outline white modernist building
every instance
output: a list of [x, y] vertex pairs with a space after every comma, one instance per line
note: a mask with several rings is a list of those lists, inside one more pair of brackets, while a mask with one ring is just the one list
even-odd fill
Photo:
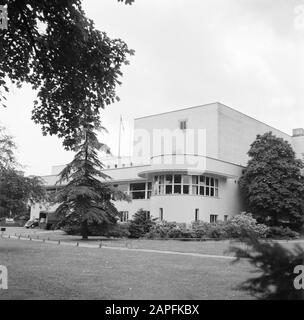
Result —
[[[292, 136], [278, 130], [218, 102], [139, 118], [134, 120], [134, 131], [133, 156], [128, 158], [104, 159], [105, 168], [104, 172], [112, 178], [111, 183], [131, 196], [132, 202], [114, 202], [121, 214], [121, 220], [125, 221], [132, 218], [133, 214], [141, 208], [149, 212], [152, 216], [163, 220], [184, 223], [190, 223], [197, 220], [212, 222], [219, 220], [225, 220], [232, 215], [239, 214], [243, 209], [238, 183], [242, 171], [248, 160], [247, 152], [258, 134], [262, 134], [270, 131], [275, 135], [288, 141], [293, 147], [297, 157], [303, 159], [304, 151], [304, 129], [294, 129]], [[58, 174], [64, 166], [54, 166], [51, 175], [42, 177], [48, 190], [55, 190]], [[38, 204], [31, 208], [31, 218], [44, 218], [56, 209], [55, 207], [44, 207]]]

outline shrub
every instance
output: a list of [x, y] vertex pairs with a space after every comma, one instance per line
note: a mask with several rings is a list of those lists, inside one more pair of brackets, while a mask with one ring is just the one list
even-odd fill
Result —
[[215, 224], [213, 224], [205, 222], [201, 222], [193, 225], [193, 236], [196, 238], [205, 239], [210, 238], [219, 239], [223, 239], [228, 237], [227, 233], [225, 229], [226, 223], [224, 222], [219, 222]]
[[230, 219], [227, 221], [226, 230], [229, 237], [234, 238], [241, 238], [245, 237], [249, 234], [256, 237], [260, 238], [262, 237], [266, 237], [269, 230], [269, 229], [266, 225], [257, 223], [256, 219], [254, 219], [250, 213], [241, 213], [241, 214], [234, 216]]
[[158, 223], [157, 223], [151, 228], [150, 232], [146, 234], [146, 237], [153, 239], [158, 238], [165, 238], [163, 239], [172, 238], [191, 238], [192, 236], [192, 232], [185, 228], [185, 224], [179, 224], [175, 222], [171, 222], [163, 221]]
[[285, 239], [291, 238], [295, 238], [299, 237], [299, 233], [290, 229], [291, 228], [279, 226], [281, 227], [275, 226], [273, 226], [269, 228], [268, 237], [273, 238], [287, 238]]
[[130, 237], [133, 238], [139, 238], [143, 236], [149, 232], [154, 224], [156, 219], [151, 219], [151, 218], [150, 214], [142, 209], [139, 209], [135, 214], [132, 220], [130, 221], [129, 228]]

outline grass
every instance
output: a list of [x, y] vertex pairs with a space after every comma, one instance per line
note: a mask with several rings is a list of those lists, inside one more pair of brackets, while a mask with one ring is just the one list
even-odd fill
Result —
[[[236, 290], [236, 286], [249, 277], [251, 268], [245, 261], [232, 265], [229, 260], [209, 258], [170, 255], [163, 253], [152, 253], [131, 251], [121, 251], [105, 249], [95, 249], [66, 246], [58, 246], [51, 244], [2, 238], [0, 242], [0, 264], [7, 266], [9, 277], [8, 290], [0, 290], [0, 299], [157, 299], [251, 299], [247, 293]], [[161, 247], [161, 243], [148, 241], [137, 245]], [[189, 244], [181, 242], [179, 250], [184, 250], [183, 246]], [[167, 245], [174, 247], [170, 242], [160, 242]], [[212, 243], [210, 243], [207, 250], [211, 250]], [[203, 243], [191, 243], [199, 246]]]
[[[228, 250], [232, 242], [228, 240], [220, 241], [188, 241], [166, 240], [147, 240], [127, 239], [129, 240], [121, 239], [108, 239], [102, 238], [102, 246], [115, 247], [127, 247], [134, 249], [147, 249], [167, 251], [172, 251], [204, 254], [221, 255], [232, 255]], [[11, 228], [7, 228], [6, 234], [17, 235], [21, 234], [24, 238], [29, 235], [34, 238], [38, 236], [41, 239], [60, 240], [64, 242], [74, 242], [78, 241], [81, 243], [88, 243], [98, 245], [101, 238], [99, 237], [91, 237], [87, 240], [81, 240], [81, 236], [75, 236], [67, 235], [61, 231], [47, 231], [39, 229]], [[288, 249], [294, 248], [294, 243], [291, 241], [282, 241], [281, 244]], [[243, 246], [243, 244], [235, 241], [233, 245]], [[299, 244], [304, 248], [304, 239], [303, 242]]]

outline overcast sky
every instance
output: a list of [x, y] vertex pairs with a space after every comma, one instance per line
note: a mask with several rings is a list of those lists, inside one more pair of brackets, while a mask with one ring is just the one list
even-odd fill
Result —
[[[88, 17], [94, 20], [97, 28], [114, 38], [122, 38], [136, 53], [130, 60], [131, 64], [124, 68], [123, 85], [116, 90], [122, 101], [108, 107], [101, 115], [103, 124], [110, 132], [101, 138], [112, 148], [112, 153], [117, 154], [119, 118], [121, 113], [124, 119], [125, 131], [122, 142], [122, 154], [129, 155], [131, 148], [133, 119], [141, 116], [219, 101], [242, 112], [290, 134], [293, 127], [304, 127], [304, 32], [304, 23], [301, 12], [304, 1], [278, 0], [136, 0], [133, 6], [122, 5], [115, 0], [83, 0], [83, 7]], [[26, 86], [21, 89], [11, 88], [6, 109], [0, 109], [0, 123], [5, 126], [15, 138], [18, 146], [18, 160], [27, 167], [26, 174], [48, 175], [52, 165], [64, 164], [72, 160], [73, 154], [63, 150], [60, 140], [55, 137], [42, 136], [39, 125], [35, 125], [30, 119], [32, 106], [36, 93]]]

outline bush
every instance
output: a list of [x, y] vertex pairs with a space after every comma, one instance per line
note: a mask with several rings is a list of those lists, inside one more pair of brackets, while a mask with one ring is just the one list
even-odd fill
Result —
[[139, 209], [135, 214], [132, 220], [130, 221], [129, 228], [130, 237], [133, 238], [138, 238], [142, 237], [146, 234], [149, 233], [154, 224], [156, 219], [151, 219], [151, 218], [150, 214], [142, 209]]
[[192, 238], [192, 232], [186, 229], [184, 224], [179, 224], [175, 222], [170, 222], [162, 221], [152, 226], [150, 232], [146, 234], [146, 237], [151, 239], [160, 238], [166, 239], [171, 238]]
[[299, 237], [299, 233], [290, 229], [291, 228], [279, 226], [281, 227], [275, 226], [273, 226], [269, 228], [268, 237], [273, 238], [281, 238], [279, 239], [285, 238], [283, 239], [297, 238]]
[[241, 213], [241, 214], [234, 216], [230, 219], [228, 220], [226, 224], [226, 228], [225, 228], [227, 233], [230, 238], [241, 238], [245, 237], [249, 234], [258, 238], [262, 238], [267, 236], [269, 229], [266, 225], [257, 223], [256, 219], [254, 219], [250, 213]]
[[120, 223], [115, 225], [114, 225], [112, 229], [107, 233], [107, 236], [109, 236], [117, 238], [125, 238], [130, 236], [129, 227], [129, 223]]
[[228, 236], [225, 228], [227, 223], [223, 222], [219, 222], [215, 224], [213, 224], [205, 222], [201, 222], [193, 225], [193, 237], [201, 239], [206, 239], [210, 238], [219, 239], [223, 239], [228, 238]]

